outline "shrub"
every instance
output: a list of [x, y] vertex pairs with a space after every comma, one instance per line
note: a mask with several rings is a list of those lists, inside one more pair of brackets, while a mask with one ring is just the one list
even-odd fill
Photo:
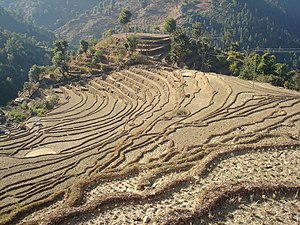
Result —
[[38, 108], [31, 108], [31, 115], [34, 116], [41, 116], [45, 114], [46, 112], [47, 114], [47, 109], [42, 107]]
[[25, 113], [17, 110], [13, 110], [8, 113], [8, 118], [12, 121], [18, 123], [19, 123], [25, 120], [26, 118], [27, 120], [28, 115]]
[[59, 99], [57, 95], [52, 95], [47, 97], [45, 102], [45, 106], [47, 110], [52, 110], [57, 103], [58, 103]]

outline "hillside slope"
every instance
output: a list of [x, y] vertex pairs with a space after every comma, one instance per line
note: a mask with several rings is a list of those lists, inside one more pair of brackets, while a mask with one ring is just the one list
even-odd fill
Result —
[[22, 22], [15, 17], [4, 9], [5, 8], [0, 7], [0, 28], [8, 31], [13, 32], [25, 34], [29, 36], [35, 37], [37, 40], [44, 41], [53, 41], [55, 37], [54, 38], [54, 34], [33, 26], [26, 23]]
[[[109, 75], [60, 86], [54, 89], [60, 99], [60, 106], [43, 117], [34, 117], [23, 124], [28, 129], [12, 128], [10, 134], [0, 136], [0, 200], [0, 224], [142, 224], [146, 223], [171, 224], [203, 220], [212, 220], [219, 221], [227, 215], [223, 208], [236, 206], [233, 216], [227, 216], [228, 224], [234, 220], [241, 221], [241, 215], [250, 215], [254, 210], [260, 217], [243, 216], [244, 224], [258, 223], [264, 215], [268, 220], [286, 220], [286, 215], [280, 208], [289, 207], [288, 224], [299, 223], [299, 198], [296, 194], [300, 189], [300, 160], [299, 156], [300, 136], [300, 93], [295, 92], [260, 83], [255, 83], [228, 76], [194, 71], [142, 66], [138, 66], [113, 72]], [[267, 208], [271, 213], [265, 212], [264, 204], [272, 204]], [[211, 209], [219, 210], [220, 213], [211, 214]]]
[[102, 37], [102, 34], [106, 29], [113, 28], [117, 25], [117, 17], [122, 8], [129, 7], [137, 21], [132, 22], [141, 25], [143, 25], [145, 29], [148, 25], [161, 24], [168, 15], [176, 16], [174, 11], [178, 11], [177, 4], [170, 0], [166, 1], [159, 0], [143, 1], [134, 0], [126, 1], [114, 1], [96, 0], [85, 2], [78, 0], [72, 1], [65, 1], [53, 0], [49, 1], [43, 0], [39, 1], [15, 0], [11, 1], [3, 0], [0, 3], [1, 5], [15, 12], [20, 17], [33, 22], [37, 25], [55, 31], [58, 36], [65, 37], [77, 44], [81, 38]]
[[258, 46], [265, 47], [299, 47], [300, 28], [300, 15], [299, 17], [300, 3], [296, 0], [286, 0], [282, 1], [274, 0], [261, 0], [257, 1], [245, 0], [240, 0], [236, 1], [228, 0], [223, 1], [217, 0], [193, 0], [185, 1], [181, 0], [175, 1], [149, 0], [139, 1], [135, 0], [125, 1], [121, 1], [117, 0], [113, 1], [89, 1], [83, 5], [81, 1], [62, 1], [54, 0], [48, 1], [42, 0], [33, 2], [24, 0], [19, 1], [15, 0], [11, 1], [5, 0], [1, 0], [0, 4], [13, 10], [21, 17], [34, 22], [38, 25], [55, 31], [57, 35], [64, 37], [76, 44], [81, 38], [88, 39], [95, 37], [99, 38], [106, 29], [111, 28], [121, 29], [118, 25], [117, 18], [121, 9], [128, 7], [133, 13], [132, 29], [140, 31], [153, 31], [153, 27], [162, 25], [166, 17], [170, 16], [178, 19], [179, 23], [185, 26], [191, 26], [192, 22], [199, 21], [203, 23], [203, 29], [212, 36], [214, 43], [222, 47], [230, 41], [237, 41], [241, 42], [244, 48], [254, 48]]
[[159, 0], [149, 1], [149, 3], [144, 5], [140, 4], [135, 0], [125, 2], [120, 1], [107, 13], [100, 10], [100, 12], [93, 10], [89, 12], [84, 14], [77, 18], [75, 18], [54, 31], [60, 36], [65, 37], [70, 40], [74, 43], [78, 43], [81, 38], [90, 39], [94, 37], [101, 38], [104, 31], [108, 29], [114, 29], [121, 30], [120, 26], [117, 19], [121, 9], [128, 7], [132, 11], [133, 15], [131, 26], [134, 31], [152, 31], [154, 26], [157, 25], [162, 29], [162, 25], [166, 17], [170, 16], [176, 18], [180, 16], [180, 4], [174, 4], [174, 2], [169, 0], [167, 1]]
[[40, 65], [45, 65], [50, 63], [50, 56], [48, 52], [43, 44], [47, 43], [54, 40], [54, 35], [32, 26], [21, 22], [2, 8], [0, 6], [0, 105], [6, 105], [11, 100], [17, 96], [17, 94], [23, 87], [24, 82], [29, 81], [28, 73], [31, 66], [35, 64]]
[[90, 9], [99, 3], [99, 0], [80, 1], [80, 0], [65, 1], [55, 0], [30, 1], [26, 0], [0, 0], [0, 4], [4, 7], [9, 9], [25, 20], [30, 21], [37, 25], [53, 30], [59, 27], [76, 16]]
[[213, 0], [210, 11], [203, 14], [195, 13], [193, 9], [196, 3], [186, 4], [183, 8], [184, 15], [188, 15], [187, 17], [189, 21], [199, 21], [203, 23], [203, 28], [215, 38], [216, 36], [215, 43], [222, 47], [232, 40], [240, 42], [244, 48], [256, 48], [256, 46], [273, 48], [284, 47], [300, 47], [300, 13], [300, 2], [296, 0], [287, 0], [283, 1], [271, 0], [261, 0], [257, 1], [245, 0], [234, 1], [230, 0]]

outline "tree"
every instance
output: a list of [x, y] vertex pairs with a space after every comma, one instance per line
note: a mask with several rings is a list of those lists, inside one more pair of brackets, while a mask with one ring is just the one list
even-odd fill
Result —
[[276, 63], [276, 61], [275, 60], [276, 65], [275, 63], [274, 69], [274, 73], [269, 76], [271, 78], [270, 83], [277, 86], [288, 86], [288, 82], [290, 78], [288, 75], [288, 68], [287, 64], [280, 63]]
[[225, 31], [223, 38], [224, 44], [223, 48], [224, 46], [224, 48], [226, 47], [230, 47], [230, 46], [233, 41], [233, 36], [234, 38], [233, 32], [232, 30], [229, 30]]
[[239, 43], [237, 41], [236, 43], [232, 43], [230, 49], [228, 53], [227, 61], [230, 63], [229, 68], [233, 75], [239, 75], [241, 66], [242, 66], [245, 58], [245, 54], [242, 53], [237, 51], [238, 47], [239, 47]]
[[231, 51], [238, 51], [239, 47], [240, 47], [240, 43], [238, 42], [233, 42], [235, 43], [231, 43], [230, 48]]
[[68, 50], [69, 45], [68, 41], [64, 40], [56, 40], [53, 45], [54, 45], [54, 51], [53, 49], [54, 54], [60, 51], [63, 53], [64, 56], [67, 52], [67, 48]]
[[114, 34], [116, 33], [116, 31], [112, 29], [110, 29], [106, 30], [103, 34], [104, 39], [105, 38], [110, 37]]
[[103, 50], [99, 50], [97, 51], [96, 51], [92, 58], [91, 64], [92, 66], [96, 66], [100, 61], [101, 63], [101, 57], [102, 59], [104, 55], [104, 51]]
[[128, 36], [125, 44], [125, 48], [129, 51], [130, 55], [132, 55], [138, 44], [138, 40], [136, 35], [132, 35]]
[[160, 31], [160, 27], [156, 25], [156, 26], [153, 27], [153, 31], [157, 33], [161, 32]]
[[28, 74], [30, 69], [34, 64], [41, 65], [46, 65], [51, 61], [46, 56], [47, 52], [47, 48], [39, 47], [36, 40], [28, 35], [23, 34], [13, 33], [0, 29], [0, 69], [0, 105], [5, 105], [11, 100], [17, 97], [18, 93], [22, 89], [24, 82], [28, 81], [29, 77]]
[[258, 54], [254, 54], [251, 56], [246, 56], [244, 60], [243, 59], [243, 64], [241, 68], [239, 77], [244, 79], [253, 80], [257, 80], [261, 82], [267, 82], [277, 86], [283, 86], [287, 88], [294, 88], [293, 74], [289, 72], [288, 65], [281, 63], [276, 63], [276, 57], [270, 53], [265, 53], [261, 58]]
[[87, 41], [83, 40], [81, 40], [80, 43], [80, 47], [79, 52], [81, 53], [85, 53], [86, 54], [89, 47], [89, 43]]
[[170, 58], [173, 63], [178, 63], [180, 67], [185, 62], [187, 57], [190, 53], [190, 41], [185, 31], [181, 29], [177, 29], [179, 30], [174, 31], [171, 45]]
[[202, 35], [202, 24], [199, 22], [195, 22], [197, 23], [193, 23], [192, 26], [192, 30], [191, 30], [193, 42], [194, 40], [196, 44], [197, 45], [200, 40], [200, 39]]
[[175, 19], [170, 17], [168, 18], [167, 18], [164, 24], [164, 31], [171, 34], [172, 33], [176, 30], [177, 26], [177, 23]]
[[258, 72], [263, 75], [269, 75], [274, 74], [275, 70], [276, 58], [275, 56], [268, 52], [269, 53], [265, 53], [261, 58], [261, 60], [258, 66]]
[[58, 103], [59, 99], [57, 95], [49, 95], [51, 96], [47, 96], [45, 103], [45, 106], [47, 110], [52, 110], [57, 103]]
[[54, 67], [59, 69], [62, 74], [63, 74], [69, 71], [69, 67], [68, 65], [69, 59], [68, 50], [69, 44], [67, 41], [63, 40], [58, 40], [54, 42], [54, 49], [53, 51], [54, 55], [52, 59], [52, 62]]
[[59, 69], [62, 74], [65, 74], [63, 73], [68, 72], [68, 65], [66, 57], [61, 51], [59, 51], [53, 56], [52, 61], [54, 67]]
[[63, 66], [64, 58], [63, 53], [61, 51], [57, 51], [59, 52], [56, 52], [52, 59], [52, 63], [55, 68], [61, 68]]
[[30, 68], [29, 72], [28, 77], [29, 75], [29, 81], [31, 82], [35, 82], [35, 83], [39, 81], [39, 76], [41, 72], [40, 68], [36, 65], [34, 65]]
[[127, 9], [123, 9], [120, 14], [118, 20], [121, 25], [122, 25], [123, 29], [124, 30], [125, 30], [127, 36], [128, 28], [128, 24], [131, 20], [132, 14], [129, 10], [130, 9], [125, 8]]
[[251, 55], [246, 55], [245, 59], [244, 60], [243, 65], [241, 69], [239, 77], [243, 79], [252, 80], [256, 80], [257, 78], [258, 71], [257, 70], [257, 66], [259, 65], [260, 61], [261, 60], [259, 55], [257, 54], [253, 54]]
[[287, 77], [288, 71], [288, 65], [284, 63], [276, 63], [275, 66], [275, 72], [276, 74], [284, 79]]
[[91, 39], [91, 46], [95, 47], [96, 46], [98, 42], [97, 37], [96, 39], [95, 37]]
[[198, 53], [201, 59], [201, 71], [205, 71], [205, 66], [212, 66], [209, 63], [207, 57], [208, 59], [207, 55], [209, 52], [210, 48], [209, 44], [205, 42], [201, 42], [201, 43], [196, 45], [198, 49]]
[[289, 76], [291, 77], [291, 82], [290, 87], [295, 90], [300, 91], [300, 70], [293, 70], [289, 72]]

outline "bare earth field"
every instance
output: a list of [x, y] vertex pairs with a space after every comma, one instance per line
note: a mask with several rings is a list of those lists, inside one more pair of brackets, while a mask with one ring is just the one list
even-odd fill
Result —
[[[0, 224], [219, 224], [300, 224], [300, 93], [260, 83], [255, 83], [223, 75], [193, 71], [141, 66], [137, 66], [111, 74], [102, 78], [94, 78], [87, 83], [82, 82], [59, 87], [60, 105], [43, 117], [31, 119], [25, 122], [28, 130], [13, 129], [10, 136], [0, 136]], [[43, 126], [39, 128], [34, 125], [39, 120]]]

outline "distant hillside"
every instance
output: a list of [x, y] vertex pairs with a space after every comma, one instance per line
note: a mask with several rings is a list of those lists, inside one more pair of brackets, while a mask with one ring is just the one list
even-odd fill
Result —
[[0, 6], [0, 28], [6, 30], [13, 32], [25, 34], [35, 37], [37, 40], [42, 41], [53, 41], [55, 37], [53, 36], [55, 35], [49, 32], [33, 26], [26, 23], [22, 22], [16, 18]]
[[42, 0], [38, 1], [26, 0], [0, 0], [0, 4], [5, 7], [13, 11], [19, 16], [27, 21], [31, 21], [37, 25], [44, 27], [48, 29], [54, 30], [58, 28], [68, 21], [72, 19], [85, 12], [85, 10], [89, 10], [93, 7], [99, 4], [99, 0], [90, 0], [86, 1], [78, 0]]
[[185, 4], [182, 8], [183, 21], [188, 24], [192, 22], [199, 21], [203, 23], [203, 28], [215, 38], [214, 40], [217, 44], [222, 45], [226, 44], [227, 41], [239, 41], [244, 48], [269, 47], [300, 47], [300, 1], [296, 0], [259, 0], [255, 1], [249, 0], [240, 0], [236, 1], [232, 0], [212, 0], [210, 10], [204, 13], [197, 13], [194, 9], [197, 4], [196, 1]]
[[52, 41], [54, 39], [54, 35], [36, 28], [27, 24], [18, 21], [16, 18], [0, 7], [0, 105], [4, 105], [17, 96], [18, 91], [22, 89], [24, 82], [28, 81], [28, 73], [31, 66], [35, 64], [40, 65], [50, 64], [50, 56], [45, 48], [41, 46], [41, 41], [46, 42]]
[[60, 28], [56, 29], [56, 33], [63, 37], [66, 37], [74, 43], [78, 43], [81, 38], [90, 39], [94, 37], [101, 38], [104, 31], [111, 28], [120, 31], [121, 29], [117, 19], [121, 9], [128, 7], [131, 11], [133, 15], [131, 26], [132, 31], [145, 32], [153, 32], [153, 28], [156, 26], [160, 26], [161, 30], [166, 17], [170, 16], [175, 18], [180, 16], [180, 5], [173, 2], [175, 1], [165, 0], [161, 0], [143, 1], [132, 0], [130, 1], [120, 1], [116, 3], [97, 10], [90, 11], [70, 21]]
[[116, 0], [92, 0], [88, 1], [72, 0], [41, 0], [37, 1], [19, 0], [0, 0], [1, 5], [14, 11], [19, 17], [51, 30], [61, 37], [65, 37], [73, 43], [78, 44], [79, 39], [89, 39], [93, 37], [99, 38], [106, 29], [113, 28], [119, 29], [117, 19], [119, 13], [122, 8], [128, 7], [133, 13], [132, 30], [145, 32], [149, 31], [153, 31], [153, 27], [158, 25], [161, 27], [166, 17], [171, 16], [177, 19], [179, 24], [186, 26], [190, 26], [192, 22], [199, 21], [204, 24], [203, 28], [206, 32], [210, 33], [216, 45], [223, 47], [231, 38], [231, 41], [238, 41], [246, 48], [254, 48], [258, 46], [269, 47], [299, 47], [300, 43], [299, 39], [300, 35], [300, 1], [296, 0], [260, 0], [256, 1], [248, 0], [150, 0], [130, 0], [126, 1]]
[[59, 36], [65, 37], [76, 45], [81, 38], [102, 37], [102, 33], [107, 29], [114, 28], [118, 25], [117, 18], [122, 8], [128, 7], [133, 13], [133, 19], [132, 24], [139, 27], [140, 30], [147, 31], [155, 25], [161, 25], [167, 16], [180, 17], [180, 1], [166, 0], [131, 0], [127, 1], [113, 0], [112, 1], [102, 0], [81, 1], [77, 0], [70, 1], [52, 0], [29, 1], [25, 0], [0, 0], [0, 5], [1, 5], [13, 11], [21, 18], [28, 21], [31, 21], [37, 25], [42, 26], [53, 31]]

